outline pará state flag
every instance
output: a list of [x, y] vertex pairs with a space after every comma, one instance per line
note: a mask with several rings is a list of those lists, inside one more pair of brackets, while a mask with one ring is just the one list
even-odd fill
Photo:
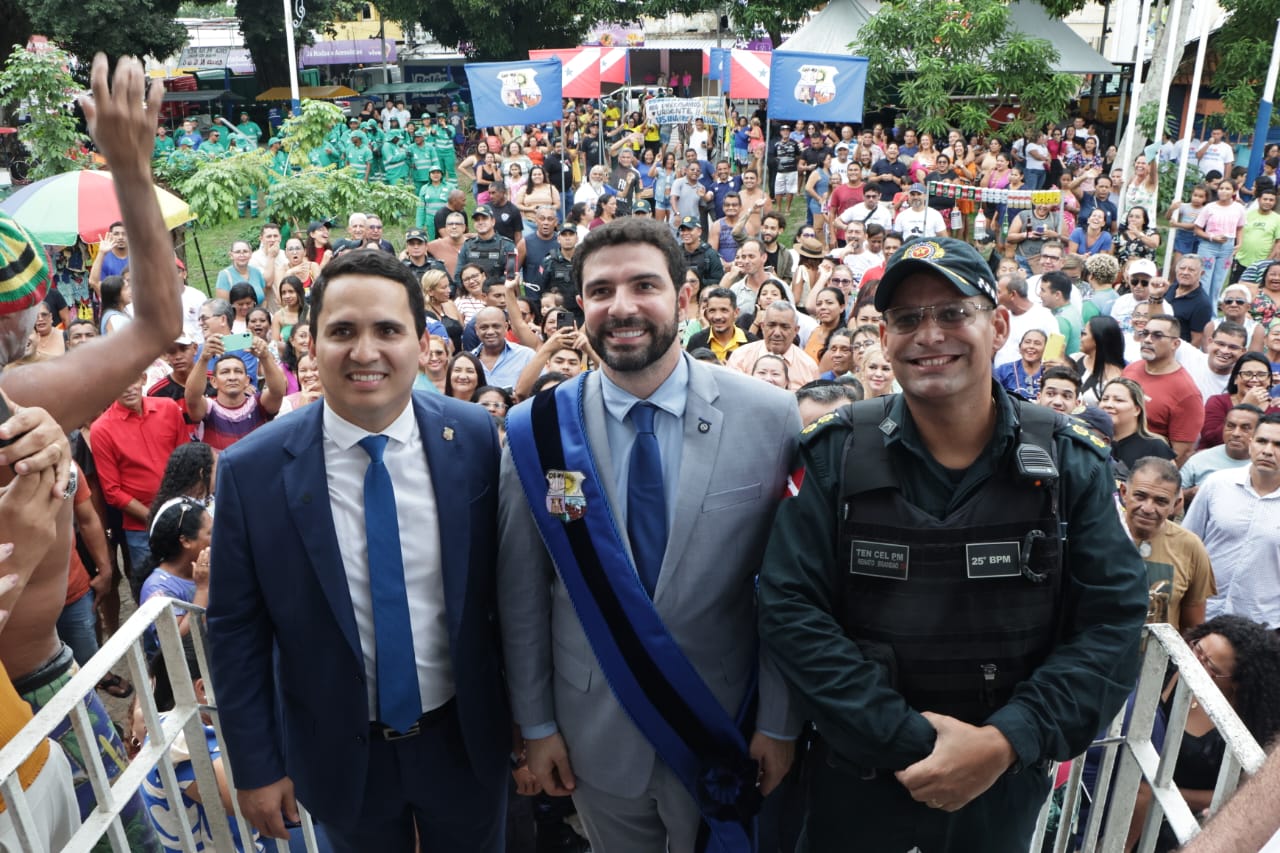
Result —
[[506, 126], [558, 121], [562, 116], [562, 68], [560, 59], [531, 60], [496, 63], [468, 63], [464, 66], [471, 90], [476, 126]]
[[800, 121], [836, 121], [858, 123], [862, 122], [868, 60], [862, 57], [783, 51], [774, 51], [772, 58], [768, 95], [770, 117]]
[[743, 99], [763, 99], [769, 97], [771, 53], [767, 51], [754, 51], [734, 49], [730, 52], [729, 77], [733, 97]]
[[578, 47], [580, 48], [561, 49], [529, 50], [530, 60], [542, 60], [556, 58], [562, 62], [562, 97], [567, 98], [595, 98], [600, 96], [600, 47]]

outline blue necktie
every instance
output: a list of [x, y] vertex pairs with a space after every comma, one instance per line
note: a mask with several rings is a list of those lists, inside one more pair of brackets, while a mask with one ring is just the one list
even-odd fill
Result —
[[654, 418], [658, 408], [649, 403], [641, 402], [633, 405], [628, 414], [637, 432], [629, 460], [627, 507], [627, 530], [638, 574], [651, 599], [654, 595], [667, 542], [667, 516], [660, 448], [654, 429]]
[[374, 617], [379, 720], [399, 732], [407, 732], [422, 714], [412, 633], [410, 624], [394, 489], [383, 455], [388, 439], [386, 435], [369, 435], [358, 442], [371, 459], [364, 478], [364, 506], [370, 587]]

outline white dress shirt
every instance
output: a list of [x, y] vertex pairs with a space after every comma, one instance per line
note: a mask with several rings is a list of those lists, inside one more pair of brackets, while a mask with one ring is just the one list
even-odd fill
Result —
[[[449, 702], [455, 691], [444, 597], [440, 532], [435, 495], [412, 403], [381, 433], [389, 437], [383, 456], [395, 493], [410, 624], [414, 640], [418, 685], [424, 713]], [[323, 416], [323, 448], [329, 495], [336, 533], [364, 659], [370, 720], [378, 720], [375, 620], [371, 593], [364, 508], [364, 479], [371, 458], [357, 442], [371, 434], [338, 416], [325, 402]]]

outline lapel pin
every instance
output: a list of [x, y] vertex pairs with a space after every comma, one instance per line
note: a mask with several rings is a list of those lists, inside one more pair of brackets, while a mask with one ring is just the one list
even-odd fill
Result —
[[445, 441], [452, 441], [454, 437], [454, 430], [450, 427], [445, 427], [442, 431], [442, 436]]
[[710, 432], [711, 425], [709, 421], [700, 418], [698, 425], [698, 431], [704, 434]]

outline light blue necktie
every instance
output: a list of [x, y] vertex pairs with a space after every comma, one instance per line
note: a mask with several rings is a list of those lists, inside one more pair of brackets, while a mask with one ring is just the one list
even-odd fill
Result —
[[374, 617], [379, 720], [399, 732], [407, 732], [422, 714], [413, 641], [408, 606], [393, 484], [382, 458], [389, 438], [384, 435], [369, 435], [358, 442], [371, 459], [364, 478], [364, 506], [370, 587]]
[[644, 401], [633, 405], [628, 414], [637, 432], [629, 460], [627, 500], [627, 530], [639, 577], [650, 597], [654, 595], [667, 542], [667, 516], [660, 447], [654, 428], [655, 406]]

